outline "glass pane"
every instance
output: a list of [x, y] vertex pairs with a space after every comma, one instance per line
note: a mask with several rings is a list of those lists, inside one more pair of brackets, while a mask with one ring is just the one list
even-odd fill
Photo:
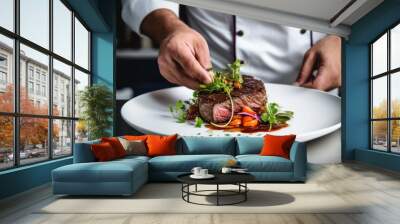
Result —
[[385, 34], [376, 41], [372, 46], [373, 49], [372, 54], [372, 58], [373, 76], [380, 74], [387, 71], [387, 34]]
[[2, 35], [0, 35], [0, 112], [14, 112], [14, 90], [13, 55], [13, 40]]
[[400, 66], [400, 24], [391, 30], [391, 69], [399, 68]]
[[387, 151], [387, 121], [373, 121], [372, 124], [372, 139], [373, 149], [385, 151]]
[[48, 64], [49, 58], [48, 56], [21, 44], [20, 69], [20, 107], [21, 113], [30, 114], [39, 114], [43, 115], [48, 114], [49, 95], [48, 90]]
[[75, 117], [79, 117], [81, 113], [80, 101], [80, 97], [81, 91], [83, 91], [89, 84], [89, 75], [80, 71], [80, 70], [75, 69]]
[[0, 170], [3, 169], [7, 168], [12, 167], [14, 163], [13, 144], [13, 118], [9, 116], [0, 116], [0, 166]]
[[398, 72], [396, 73], [391, 75], [391, 116], [400, 118], [400, 76], [400, 72]]
[[25, 164], [37, 162], [43, 160], [49, 159], [48, 146], [48, 119], [40, 118], [21, 117], [20, 120], [20, 163]]
[[66, 58], [67, 59], [72, 60], [71, 56], [72, 46], [72, 22], [71, 20], [72, 16], [72, 12], [59, 0], [53, 0], [53, 51], [58, 54]]
[[400, 120], [395, 120], [391, 121], [391, 151], [393, 152], [400, 153]]
[[13, 19], [14, 15], [14, 5], [13, 7], [14, 1], [12, 0], [1, 0], [0, 3], [0, 26], [9, 30], [12, 31], [15, 29], [13, 27], [14, 25]]
[[386, 76], [378, 78], [372, 81], [373, 87], [372, 85], [373, 90], [372, 94], [373, 112], [372, 118], [386, 118], [387, 116], [387, 78]]
[[75, 63], [79, 65], [84, 68], [89, 70], [89, 33], [86, 29], [76, 17], [75, 19]]
[[49, 0], [20, 0], [20, 32], [22, 36], [31, 41], [47, 49], [49, 45]]
[[62, 156], [71, 155], [72, 153], [72, 121], [70, 120], [53, 120], [53, 136], [52, 134], [53, 142], [53, 157], [58, 157]]
[[88, 140], [88, 130], [86, 122], [83, 120], [77, 120], [79, 121], [75, 121], [75, 143], [80, 142], [84, 142]]
[[72, 74], [71, 76], [72, 70], [71, 66], [65, 64], [59, 61], [54, 59], [53, 62], [53, 115], [67, 117], [72, 117]]

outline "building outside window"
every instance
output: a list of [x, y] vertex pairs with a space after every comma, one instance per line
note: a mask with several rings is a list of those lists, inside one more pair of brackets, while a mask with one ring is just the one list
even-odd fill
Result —
[[42, 90], [41, 88], [42, 92], [42, 96], [44, 96], [45, 98], [46, 94], [46, 86], [42, 85]]
[[6, 72], [2, 71], [0, 71], [0, 84], [4, 84], [3, 85], [7, 84], [7, 76]]
[[[79, 93], [84, 87], [90, 85], [90, 33], [88, 29], [66, 3], [61, 0], [20, 0], [17, 5], [11, 0], [3, 4], [12, 4], [8, 8], [19, 7], [3, 15], [12, 16], [11, 20], [19, 21], [17, 29], [6, 31], [0, 30], [0, 82], [12, 87], [0, 91], [0, 122], [2, 126], [0, 133], [0, 170], [6, 169], [72, 155], [73, 142], [87, 140], [87, 133], [85, 124], [79, 121], [79, 116], [70, 105], [79, 104]], [[15, 89], [14, 76], [18, 78], [20, 86]], [[19, 91], [19, 98], [14, 99], [15, 91]], [[14, 69], [18, 65], [18, 74], [14, 75]], [[15, 103], [20, 111], [14, 111]], [[80, 88], [64, 88], [67, 86], [72, 86]], [[61, 103], [57, 99], [62, 95]], [[15, 51], [17, 44], [19, 51]], [[17, 57], [20, 61], [13, 61]], [[50, 80], [54, 80], [51, 86]], [[34, 131], [37, 135], [31, 135]], [[78, 77], [74, 76], [79, 73]]]
[[29, 79], [32, 79], [33, 81], [34, 77], [34, 70], [32, 66], [29, 66], [28, 75], [29, 73]]
[[36, 72], [36, 80], [39, 81], [40, 81], [40, 70], [37, 69]]
[[400, 66], [400, 24], [398, 24], [388, 30], [371, 43], [370, 48], [371, 62], [370, 77], [371, 113], [370, 120], [371, 128], [371, 149], [395, 153], [400, 153]]
[[30, 94], [34, 94], [34, 85], [32, 81], [29, 81], [28, 84], [28, 93]]
[[39, 95], [37, 96], [41, 95], [40, 88], [40, 84], [36, 84], [36, 95]]
[[0, 54], [0, 91], [5, 91], [7, 84], [7, 65], [8, 61], [7, 60], [7, 56], [3, 54]]

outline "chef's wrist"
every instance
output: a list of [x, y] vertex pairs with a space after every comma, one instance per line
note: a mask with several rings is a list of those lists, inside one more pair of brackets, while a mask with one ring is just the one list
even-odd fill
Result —
[[190, 29], [185, 23], [181, 21], [177, 15], [172, 11], [168, 9], [159, 9], [152, 12], [143, 19], [142, 23], [140, 28], [142, 33], [150, 37], [154, 41], [160, 43], [167, 37], [178, 30], [183, 29]]

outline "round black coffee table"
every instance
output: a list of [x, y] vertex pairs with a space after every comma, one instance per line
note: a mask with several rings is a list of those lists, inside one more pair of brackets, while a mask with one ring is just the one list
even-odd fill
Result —
[[[215, 177], [211, 179], [194, 179], [190, 177], [191, 173], [188, 174], [183, 174], [178, 176], [176, 179], [182, 183], [182, 199], [189, 203], [203, 205], [215, 205], [219, 206], [226, 205], [232, 205], [244, 202], [247, 200], [247, 193], [249, 190], [246, 184], [255, 180], [255, 178], [253, 175], [246, 173], [233, 173], [225, 174], [219, 173], [213, 174]], [[207, 204], [197, 203], [190, 200], [190, 196], [216, 197], [216, 204]], [[241, 196], [239, 200], [229, 203], [221, 203], [221, 197], [231, 197], [234, 196]], [[216, 190], [198, 190], [196, 185], [216, 185]], [[228, 190], [220, 189], [220, 185], [234, 185], [238, 186], [238, 190]], [[190, 192], [190, 186], [195, 186], [195, 190]], [[205, 194], [210, 192], [215, 192], [215, 194]]]

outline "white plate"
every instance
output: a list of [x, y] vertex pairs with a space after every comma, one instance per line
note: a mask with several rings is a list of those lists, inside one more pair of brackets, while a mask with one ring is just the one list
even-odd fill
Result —
[[196, 175], [192, 174], [191, 176], [190, 174], [190, 178], [197, 179], [210, 179], [215, 177], [215, 176], [211, 174], [200, 176], [202, 175]]
[[[268, 133], [274, 135], [297, 134], [296, 141], [308, 141], [330, 133], [340, 128], [341, 124], [341, 101], [340, 97], [324, 92], [316, 90], [293, 86], [277, 84], [265, 84], [268, 96], [268, 102], [276, 102], [285, 110], [289, 110], [294, 112], [294, 118], [289, 121], [289, 126], [285, 128]], [[193, 91], [183, 87], [174, 87], [151, 92], [135, 97], [124, 104], [121, 110], [121, 114], [124, 120], [135, 129], [146, 134], [151, 134], [170, 135], [176, 133], [183, 136], [239, 136], [263, 136], [266, 132], [251, 133], [247, 134], [238, 132], [226, 132], [219, 130], [211, 130], [205, 127], [197, 128], [191, 122], [181, 123], [177, 123], [169, 111], [168, 106], [175, 103], [178, 100], [189, 100], [192, 96]]]

